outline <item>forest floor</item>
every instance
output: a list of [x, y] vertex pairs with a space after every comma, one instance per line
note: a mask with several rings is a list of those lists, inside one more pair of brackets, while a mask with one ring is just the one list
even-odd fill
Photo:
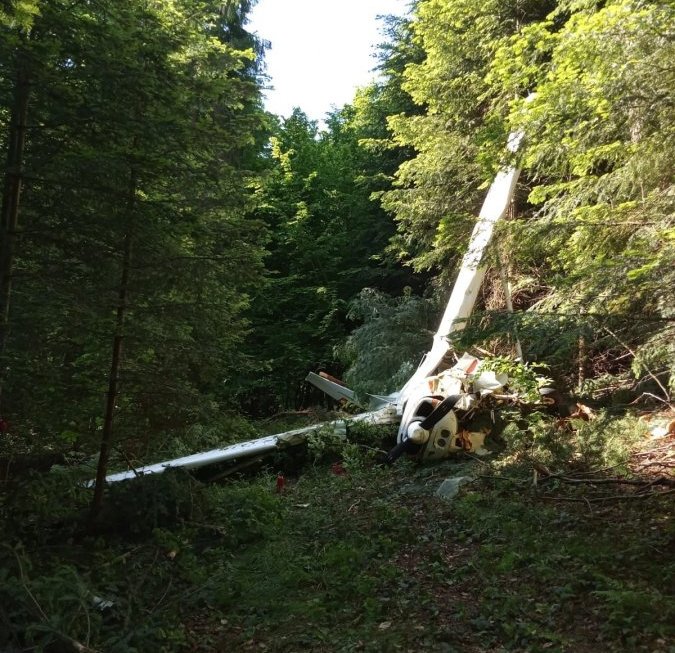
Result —
[[[671, 475], [661, 488], [657, 480], [675, 461], [675, 439], [671, 436], [634, 450], [631, 464], [646, 467], [654, 486], [628, 486], [617, 483], [568, 483], [557, 478], [536, 484], [519, 474], [523, 467], [499, 457], [488, 462], [462, 457], [425, 468], [406, 462], [390, 469], [359, 465], [316, 468], [285, 488], [281, 498], [283, 513], [272, 536], [241, 548], [231, 557], [228, 582], [220, 597], [220, 608], [194, 620], [189, 631], [193, 651], [439, 651], [449, 653], [588, 651], [675, 651], [675, 537]], [[460, 476], [471, 478], [452, 501], [435, 495], [442, 480]], [[614, 478], [609, 469], [596, 478]]]
[[[548, 471], [520, 457], [497, 454], [481, 460], [466, 455], [425, 467], [404, 459], [391, 468], [375, 465], [370, 449], [353, 444], [336, 463], [333, 451], [308, 464], [297, 474], [287, 473], [283, 491], [276, 492], [276, 466], [251, 477], [218, 485], [170, 473], [116, 486], [109, 495], [105, 527], [97, 536], [84, 535], [60, 515], [25, 518], [7, 531], [0, 568], [0, 650], [93, 651], [108, 653], [147, 651], [323, 653], [348, 651], [474, 653], [639, 651], [673, 653], [675, 649], [675, 544], [673, 476], [675, 436], [667, 435], [632, 448], [628, 466], [645, 484], [617, 483], [616, 469], [567, 471], [567, 477], [547, 477]], [[435, 495], [444, 478], [469, 477], [452, 500]], [[46, 504], [45, 475], [39, 477], [39, 495]], [[26, 505], [37, 506], [35, 496], [23, 494]], [[3, 641], [2, 625], [15, 628]]]

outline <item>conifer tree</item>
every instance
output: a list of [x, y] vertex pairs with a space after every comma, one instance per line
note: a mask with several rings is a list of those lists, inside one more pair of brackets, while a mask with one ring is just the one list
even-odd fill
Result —
[[[54, 2], [43, 7], [23, 45], [31, 66], [21, 223], [17, 235], [10, 333], [3, 363], [8, 370], [4, 404], [23, 446], [75, 444], [87, 448], [103, 433], [100, 475], [114, 440], [127, 440], [126, 448], [139, 452], [159, 433], [178, 429], [227, 399], [225, 382], [238, 362], [238, 346], [245, 332], [246, 291], [256, 282], [261, 268], [260, 228], [247, 217], [252, 201], [249, 189], [256, 153], [264, 132], [256, 41], [246, 38], [243, 9], [228, 17], [217, 4], [177, 0], [173, 2], [99, 3], [95, 6]], [[6, 66], [0, 73], [0, 85], [10, 87], [15, 71]], [[5, 135], [10, 123], [1, 112]]]

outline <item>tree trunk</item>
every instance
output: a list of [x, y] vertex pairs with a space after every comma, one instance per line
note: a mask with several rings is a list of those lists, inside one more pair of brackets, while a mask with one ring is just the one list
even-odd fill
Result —
[[29, 93], [28, 73], [22, 63], [18, 64], [8, 143], [5, 176], [0, 217], [1, 240], [0, 247], [0, 401], [2, 394], [2, 387], [5, 375], [5, 364], [4, 359], [9, 329], [9, 308], [14, 258], [14, 248], [18, 222], [23, 170], [23, 163]]
[[129, 194], [127, 202], [128, 225], [123, 242], [123, 254], [114, 335], [112, 343], [111, 361], [99, 455], [94, 492], [90, 508], [89, 520], [90, 526], [96, 521], [101, 509], [110, 453], [112, 442], [114, 414], [119, 385], [125, 320], [127, 312], [134, 220], [136, 184], [135, 172], [131, 172], [129, 183]]

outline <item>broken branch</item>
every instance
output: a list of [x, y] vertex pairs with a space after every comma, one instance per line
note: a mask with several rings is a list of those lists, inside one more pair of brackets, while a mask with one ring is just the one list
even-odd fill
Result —
[[[657, 397], [656, 395], [650, 395], [659, 400], [662, 401], [673, 410], [673, 406], [670, 402], [670, 394], [655, 374], [642, 362], [640, 363], [652, 380], [654, 380], [663, 393], [664, 398]], [[639, 360], [637, 354], [610, 329], [605, 326], [604, 329], [607, 333], [613, 337], [633, 356], [634, 360]]]
[[559, 480], [571, 484], [590, 484], [594, 485], [601, 484], [618, 484], [642, 486], [660, 485], [675, 486], [675, 479], [664, 476], [657, 477], [656, 479], [629, 479], [617, 477], [613, 478], [572, 478], [567, 476], [557, 475], [550, 475], [540, 480], [541, 483], [551, 480]]
[[660, 497], [671, 494], [675, 491], [675, 489], [658, 492], [660, 491], [635, 494], [631, 494], [615, 495], [604, 497], [586, 498], [546, 496], [540, 497], [545, 500], [554, 501], [593, 503], [639, 499], [643, 499], [653, 497]]

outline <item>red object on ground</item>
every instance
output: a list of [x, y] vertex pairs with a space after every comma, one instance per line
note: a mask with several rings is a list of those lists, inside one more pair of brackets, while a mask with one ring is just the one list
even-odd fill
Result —
[[276, 484], [276, 492], [280, 494], [283, 490], [285, 486], [285, 479], [282, 473], [277, 475]]
[[6, 433], [9, 429], [9, 425], [7, 421], [4, 418], [0, 417], [0, 433]]
[[332, 464], [331, 469], [332, 473], [336, 475], [341, 476], [346, 475], [346, 471], [343, 466], [341, 462], [337, 462]]

